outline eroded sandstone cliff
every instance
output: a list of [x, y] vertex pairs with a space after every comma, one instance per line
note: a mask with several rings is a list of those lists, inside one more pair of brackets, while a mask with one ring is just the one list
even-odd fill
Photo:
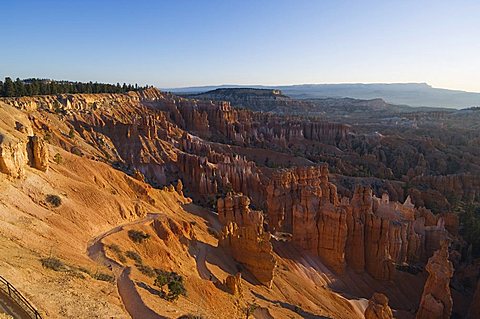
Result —
[[234, 195], [230, 194], [223, 198], [219, 198], [217, 204], [219, 219], [224, 226], [223, 227], [219, 245], [229, 250], [233, 257], [247, 268], [257, 279], [261, 283], [269, 287], [271, 287], [277, 262], [273, 253], [273, 247], [270, 242], [271, 234], [263, 230], [263, 214], [259, 211], [253, 211], [248, 208], [249, 202], [248, 197], [241, 195]]
[[[328, 170], [326, 166], [314, 167], [280, 171], [274, 175], [267, 189], [267, 212], [269, 227], [274, 231], [287, 232], [292, 234], [292, 240], [304, 249], [320, 256], [328, 265], [340, 272], [346, 264], [358, 272], [366, 271], [376, 278], [382, 280], [391, 280], [395, 274], [397, 266], [424, 261], [439, 247], [440, 243], [448, 234], [443, 217], [431, 215], [428, 210], [415, 208], [408, 198], [404, 204], [390, 201], [387, 194], [379, 198], [373, 195], [370, 188], [361, 186], [357, 187], [352, 198], [339, 199], [335, 186], [328, 181]], [[430, 216], [434, 220], [429, 223], [424, 215]]]
[[421, 301], [416, 317], [418, 319], [449, 319], [452, 312], [453, 303], [449, 285], [454, 271], [452, 263], [448, 259], [449, 255], [448, 250], [448, 241], [443, 241], [440, 249], [435, 252], [433, 256], [429, 260], [426, 269], [428, 271], [429, 275], [425, 285]]
[[29, 166], [45, 172], [48, 168], [49, 157], [48, 148], [44, 140], [38, 136], [34, 134], [30, 120], [21, 112], [9, 106], [3, 105], [0, 108], [0, 172], [12, 178], [19, 178], [25, 175], [25, 167]]

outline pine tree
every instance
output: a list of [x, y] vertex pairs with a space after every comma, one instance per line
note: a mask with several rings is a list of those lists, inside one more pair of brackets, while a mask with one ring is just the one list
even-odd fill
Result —
[[16, 94], [15, 88], [15, 84], [14, 83], [10, 77], [6, 77], [5, 79], [4, 88], [4, 96], [9, 97], [14, 97]]
[[57, 94], [91, 93], [119, 93], [132, 91], [136, 91], [148, 88], [148, 86], [142, 86], [123, 83], [123, 86], [119, 83], [113, 84], [93, 82], [91, 81], [87, 83], [77, 82], [58, 81], [43, 79], [37, 79], [33, 78], [24, 80], [17, 78], [14, 82], [9, 78], [5, 78], [5, 82], [0, 81], [0, 96], [7, 96], [11, 97], [18, 96], [25, 96]]
[[31, 89], [31, 94], [32, 96], [41, 94], [40, 93], [40, 85], [38, 80], [34, 80], [29, 86]]
[[87, 84], [86, 93], [93, 93], [93, 83], [91, 81]]
[[24, 84], [18, 77], [15, 82], [15, 86], [16, 96], [25, 96], [26, 94], [26, 92]]
[[57, 94], [58, 92], [57, 85], [55, 81], [51, 81], [49, 85], [50, 89], [50, 94]]
[[25, 85], [25, 95], [28, 96], [32, 96], [31, 87], [31, 85]]
[[50, 88], [48, 84], [44, 81], [40, 81], [39, 86], [39, 93], [42, 95], [46, 95], [50, 94]]

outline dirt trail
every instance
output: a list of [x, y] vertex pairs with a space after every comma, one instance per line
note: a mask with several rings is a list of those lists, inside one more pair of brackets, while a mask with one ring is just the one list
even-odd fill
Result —
[[200, 277], [201, 278], [205, 280], [215, 281], [219, 281], [218, 280], [215, 276], [208, 268], [206, 262], [206, 258], [208, 251], [208, 245], [202, 242], [197, 242], [196, 245], [196, 252], [191, 255], [195, 258], [195, 259], [197, 267], [197, 271]]
[[102, 259], [102, 262], [114, 263], [116, 266], [121, 267], [118, 263], [106, 257], [104, 253], [104, 247], [101, 241], [106, 237], [122, 230], [124, 227], [129, 226], [145, 223], [154, 219], [160, 215], [158, 214], [154, 214], [150, 213], [146, 216], [137, 220], [117, 226], [105, 232], [100, 234], [89, 241], [87, 245], [87, 253], [90, 259], [99, 263], [98, 259]]
[[111, 268], [116, 278], [118, 292], [127, 311], [133, 319], [164, 319], [165, 317], [158, 315], [145, 304], [135, 287], [135, 283], [130, 279], [130, 267], [125, 267], [116, 262], [105, 255], [104, 246], [102, 242], [103, 239], [108, 236], [123, 230], [124, 227], [145, 223], [155, 219], [160, 214], [147, 214], [147, 216], [143, 218], [117, 226], [95, 237], [88, 242], [87, 253], [90, 259], [107, 267]]
[[148, 307], [145, 304], [141, 298], [135, 287], [135, 283], [129, 277], [131, 269], [128, 267], [124, 268], [119, 277], [117, 277], [117, 284], [119, 293], [121, 297], [123, 303], [125, 307], [133, 319], [139, 318], [140, 319], [161, 319], [166, 317], [161, 316], [157, 314]]

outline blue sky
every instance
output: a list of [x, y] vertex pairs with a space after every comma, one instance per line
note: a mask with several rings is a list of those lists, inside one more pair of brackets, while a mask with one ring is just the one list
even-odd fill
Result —
[[128, 82], [168, 87], [219, 84], [275, 84], [377, 82], [427, 82], [437, 87], [461, 89], [480, 92], [480, 1], [409, 1], [369, 1], [237, 0], [208, 0], [134, 1], [110, 0], [28, 1], [3, 1], [0, 5], [0, 77], [39, 77], [85, 81]]

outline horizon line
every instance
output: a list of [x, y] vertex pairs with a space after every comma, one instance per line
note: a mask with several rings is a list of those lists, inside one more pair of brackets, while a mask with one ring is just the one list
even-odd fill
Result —
[[169, 87], [165, 87], [154, 85], [156, 87], [162, 90], [168, 90], [196, 88], [217, 87], [223, 87], [228, 88], [229, 86], [234, 87], [248, 88], [263, 87], [269, 88], [272, 87], [300, 86], [317, 85], [410, 85], [414, 84], [419, 85], [425, 85], [433, 89], [437, 89], [454, 91], [458, 91], [468, 93], [476, 93], [480, 94], [480, 91], [469, 91], [464, 89], [460, 89], [444, 87], [437, 87], [432, 85], [427, 82], [321, 82], [319, 83], [307, 83], [285, 84], [236, 84], [232, 83], [224, 84], [210, 84], [192, 85]]

